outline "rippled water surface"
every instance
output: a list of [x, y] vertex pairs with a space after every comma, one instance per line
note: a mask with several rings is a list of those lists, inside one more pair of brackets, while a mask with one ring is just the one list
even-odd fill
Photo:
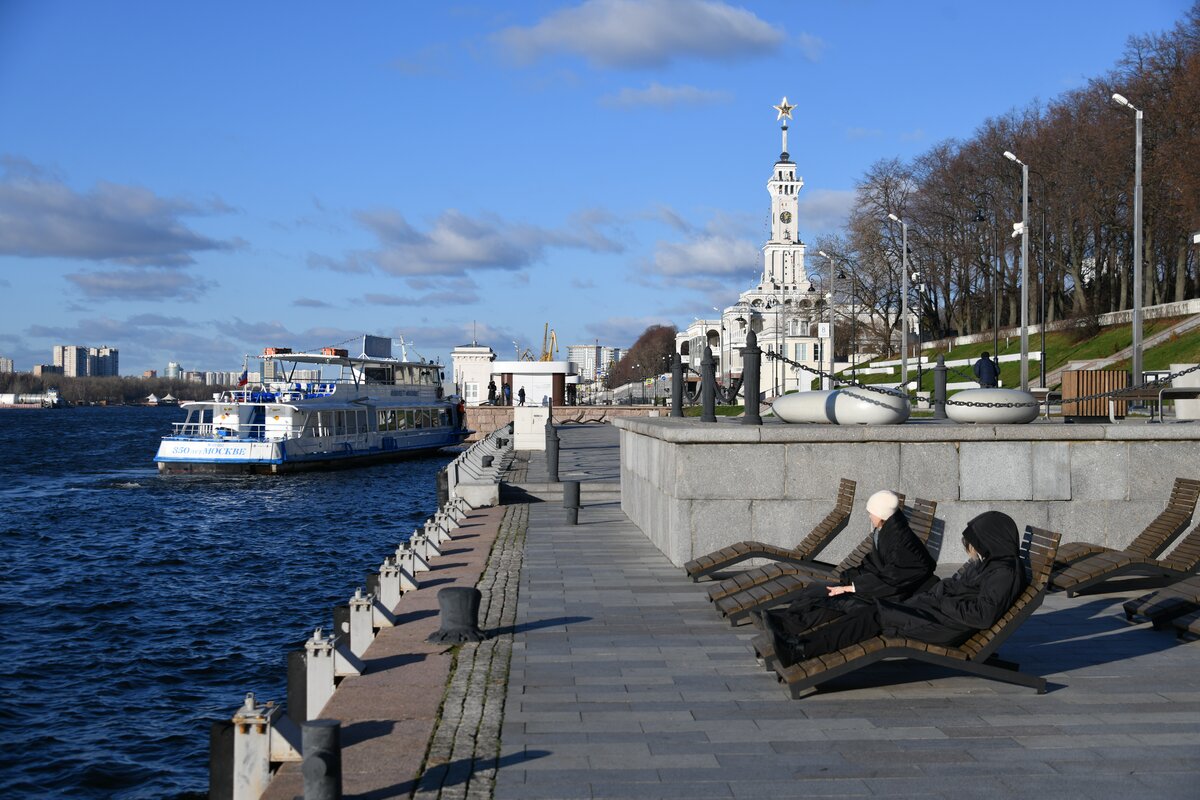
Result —
[[0, 410], [0, 610], [7, 627], [0, 648], [0, 784], [5, 798], [199, 798], [206, 790], [209, 721], [232, 713], [248, 690], [263, 700], [285, 698], [287, 652], [299, 646], [315, 626], [331, 627], [331, 606], [344, 602], [387, 553], [436, 507], [435, 472], [451, 459], [442, 455], [353, 470], [283, 476], [225, 477], [158, 477], [152, 461], [158, 438], [183, 416], [178, 409], [80, 408], [50, 411]]

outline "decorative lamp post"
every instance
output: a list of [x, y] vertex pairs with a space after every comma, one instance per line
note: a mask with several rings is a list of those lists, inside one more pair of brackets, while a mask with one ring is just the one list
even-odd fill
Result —
[[1144, 297], [1144, 288], [1142, 284], [1142, 139], [1143, 111], [1135, 107], [1122, 94], [1112, 94], [1113, 101], [1135, 112], [1135, 173], [1134, 206], [1133, 281], [1134, 290], [1132, 314], [1132, 355], [1131, 364], [1133, 385], [1140, 385], [1142, 381], [1142, 308]]
[[1028, 291], [1028, 193], [1029, 167], [1010, 151], [1004, 151], [1004, 157], [1021, 166], [1022, 172], [1022, 221], [1014, 226], [1014, 236], [1021, 234], [1021, 302], [1020, 357], [1020, 387], [1022, 391], [1028, 391], [1028, 306], [1029, 302]]
[[907, 394], [908, 376], [908, 327], [907, 323], [908, 303], [908, 270], [907, 223], [893, 213], [889, 213], [888, 218], [902, 225], [902, 277], [901, 310], [902, 351], [901, 364], [901, 383], [903, 391]]
[[833, 376], [836, 361], [835, 346], [834, 282], [836, 270], [833, 257], [823, 251], [817, 252], [829, 260], [829, 316], [830, 320], [829, 341], [829, 373], [827, 389], [835, 389]]

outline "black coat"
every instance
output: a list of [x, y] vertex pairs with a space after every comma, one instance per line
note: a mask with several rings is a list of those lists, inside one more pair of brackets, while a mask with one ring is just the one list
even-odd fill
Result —
[[1019, 542], [1015, 524], [1009, 517], [998, 512], [988, 512], [972, 520], [965, 535], [982, 555], [981, 559], [968, 562], [954, 575], [903, 602], [879, 601], [879, 620], [883, 634], [908, 637], [935, 644], [960, 644], [976, 632], [990, 627], [1008, 610], [1024, 590], [1028, 583], [1019, 556]]
[[853, 584], [856, 595], [866, 599], [904, 599], [925, 586], [933, 575], [936, 563], [925, 547], [910, 528], [907, 519], [901, 510], [897, 510], [883, 525], [879, 532], [877, 545], [867, 554], [860, 566], [843, 571], [839, 577], [843, 585]]

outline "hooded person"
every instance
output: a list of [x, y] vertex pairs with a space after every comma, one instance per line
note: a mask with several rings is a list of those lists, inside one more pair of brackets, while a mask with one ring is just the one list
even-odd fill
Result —
[[963, 541], [970, 558], [954, 575], [903, 601], [876, 600], [872, 603], [858, 602], [845, 608], [842, 615], [817, 628], [800, 633], [786, 630], [775, 618], [767, 616], [766, 625], [781, 665], [786, 667], [798, 661], [835, 651], [876, 635], [899, 636], [942, 645], [959, 645], [980, 630], [990, 627], [1008, 610], [1024, 590], [1028, 583], [1020, 556], [1019, 534], [1015, 523], [1007, 514], [992, 511], [979, 515], [970, 521], [963, 533]]
[[845, 602], [852, 599], [866, 600], [883, 599], [902, 600], [932, 584], [936, 563], [923, 544], [912, 531], [896, 494], [885, 490], [874, 493], [867, 501], [867, 509], [871, 522], [874, 545], [859, 565], [837, 573], [837, 584], [816, 581], [784, 611], [771, 612], [789, 633], [798, 634], [839, 616]]

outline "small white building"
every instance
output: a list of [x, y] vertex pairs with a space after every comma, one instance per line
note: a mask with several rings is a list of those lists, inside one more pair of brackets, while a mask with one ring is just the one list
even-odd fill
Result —
[[[454, 389], [463, 399], [468, 406], [478, 406], [489, 400], [489, 382], [493, 380], [492, 376], [493, 372], [492, 366], [496, 358], [496, 353], [488, 346], [481, 346], [476, 343], [456, 347], [451, 354]], [[496, 386], [497, 398], [499, 395], [499, 382]]]
[[552, 401], [557, 407], [575, 402], [574, 388], [580, 382], [575, 363], [571, 361], [497, 361], [495, 352], [489, 346], [474, 344], [456, 347], [451, 353], [452, 369], [455, 386], [467, 405], [480, 405], [489, 401], [489, 383], [495, 383], [496, 404], [505, 404], [504, 386], [511, 388], [511, 404], [518, 405], [520, 390], [524, 387], [526, 405], [537, 406]]

